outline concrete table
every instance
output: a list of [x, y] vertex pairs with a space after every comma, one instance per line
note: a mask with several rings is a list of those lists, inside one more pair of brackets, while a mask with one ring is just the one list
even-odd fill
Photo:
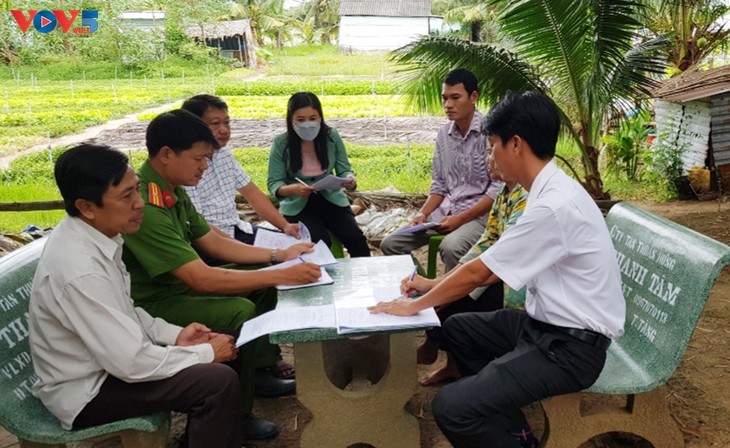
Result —
[[[301, 437], [301, 448], [343, 448], [356, 444], [367, 444], [379, 448], [420, 448], [420, 433], [417, 419], [403, 408], [417, 390], [416, 345], [414, 330], [396, 332], [375, 332], [345, 337], [338, 335], [334, 328], [273, 333], [269, 336], [272, 343], [294, 343], [298, 400], [313, 413], [313, 420], [304, 430]], [[332, 304], [335, 297], [340, 297], [355, 289], [397, 284], [413, 270], [413, 263], [410, 255], [399, 256], [341, 259], [338, 264], [326, 268], [334, 281], [333, 285], [299, 289], [279, 292], [278, 308]]]

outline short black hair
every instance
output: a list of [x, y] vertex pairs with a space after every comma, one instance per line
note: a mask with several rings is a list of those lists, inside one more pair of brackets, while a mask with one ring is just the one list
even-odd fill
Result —
[[64, 201], [64, 207], [68, 215], [78, 217], [80, 213], [75, 204], [77, 199], [84, 199], [102, 207], [102, 197], [110, 186], [118, 186], [129, 169], [129, 161], [127, 156], [121, 152], [105, 145], [81, 144], [62, 153], [55, 163], [54, 174], [56, 182]]
[[182, 104], [181, 108], [190, 112], [201, 118], [202, 118], [206, 110], [210, 109], [210, 108], [228, 111], [228, 107], [226, 102], [217, 96], [206, 94], [199, 94], [188, 99]]
[[187, 110], [179, 109], [162, 113], [153, 119], [148, 126], [146, 132], [146, 144], [150, 160], [156, 157], [160, 150], [166, 146], [172, 149], [176, 154], [191, 149], [196, 142], [205, 142], [210, 144], [216, 149], [221, 148], [214, 135], [207, 124], [203, 120]]
[[451, 86], [455, 86], [462, 82], [468, 95], [470, 95], [475, 91], [479, 94], [479, 89], [477, 80], [474, 74], [470, 71], [464, 68], [457, 68], [450, 71], [445, 77], [443, 83]]
[[525, 92], [521, 93], [508, 93], [491, 109], [481, 126], [481, 133], [488, 135], [499, 135], [504, 143], [517, 134], [529, 144], [533, 152], [539, 159], [548, 160], [554, 157], [561, 124], [559, 109], [550, 97], [536, 92]]

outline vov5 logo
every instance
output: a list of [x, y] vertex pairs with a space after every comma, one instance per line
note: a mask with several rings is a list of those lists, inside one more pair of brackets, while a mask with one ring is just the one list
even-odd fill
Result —
[[[95, 32], [98, 28], [98, 10], [68, 10], [69, 16], [63, 10], [27, 10], [27, 18], [23, 10], [11, 10], [12, 15], [22, 32], [26, 32], [32, 22], [36, 30], [42, 33], [48, 33], [54, 30], [59, 25], [65, 34], [71, 29], [74, 34], [89, 34]], [[71, 28], [79, 13], [81, 11], [81, 27], [77, 27]]]

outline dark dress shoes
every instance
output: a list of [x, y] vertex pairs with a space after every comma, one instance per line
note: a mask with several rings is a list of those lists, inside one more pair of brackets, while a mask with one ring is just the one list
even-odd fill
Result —
[[250, 414], [243, 419], [243, 435], [245, 441], [269, 439], [270, 438], [275, 437], [279, 434], [279, 430], [275, 423], [265, 419], [256, 416], [252, 414]]
[[291, 395], [295, 394], [296, 390], [296, 381], [292, 380], [282, 379], [273, 377], [269, 373], [262, 369], [258, 369], [255, 374], [255, 395], [261, 397], [277, 397]]

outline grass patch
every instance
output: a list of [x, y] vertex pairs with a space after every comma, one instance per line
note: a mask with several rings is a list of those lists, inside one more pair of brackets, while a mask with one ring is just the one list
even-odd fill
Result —
[[[53, 210], [49, 211], [11, 212], [0, 212], [0, 231], [6, 232], [19, 233], [28, 225], [32, 224], [42, 228], [55, 227], [65, 215], [64, 210]], [[60, 199], [60, 194], [54, 185], [48, 185], [44, 183], [37, 184], [29, 183], [10, 185], [4, 184], [0, 185], [0, 202], [25, 202], [44, 201]]]
[[[357, 145], [346, 143], [348, 156], [358, 179], [358, 190], [363, 191], [373, 191], [392, 186], [403, 193], [427, 193], [431, 180], [430, 170], [434, 148], [432, 144]], [[53, 179], [53, 163], [66, 148], [56, 148], [50, 156], [46, 150], [22, 156], [13, 161], [9, 169], [0, 173], [0, 202], [33, 201], [46, 201], [60, 198]], [[638, 201], [664, 201], [672, 197], [661, 182], [629, 181], [621, 177], [604, 174], [605, 185], [615, 199]], [[261, 189], [267, 191], [268, 160], [270, 148], [249, 147], [233, 149], [234, 156]], [[45, 227], [53, 226], [59, 222], [63, 215], [62, 211], [48, 212], [10, 212], [0, 213], [0, 231], [19, 231], [29, 224]], [[580, 169], [580, 157], [572, 142], [560, 140], [557, 152], [570, 161], [576, 169]], [[146, 152], [131, 152], [133, 166], [138, 169], [146, 158]]]
[[141, 110], [185, 98], [201, 91], [208, 91], [214, 87], [210, 80], [198, 77], [182, 79], [145, 78], [94, 80], [40, 81], [34, 82], [5, 80], [0, 82], [0, 156], [9, 154], [43, 141], [49, 137], [53, 138], [74, 133]]
[[[371, 95], [330, 96], [319, 96], [325, 113], [325, 118], [343, 118], [364, 117], [377, 118], [403, 116], [412, 116], [401, 97], [396, 95], [379, 95], [375, 97]], [[283, 127], [287, 104], [290, 96], [225, 96], [221, 97], [228, 103], [230, 117], [248, 119], [281, 118]], [[145, 113], [138, 116], [138, 120], [152, 120], [158, 113]], [[172, 108], [180, 106], [176, 104]]]
[[[427, 192], [430, 184], [430, 169], [434, 146], [427, 144], [370, 146], [346, 144], [349, 158], [358, 178], [358, 187], [360, 191], [370, 191], [392, 186], [405, 193]], [[39, 152], [22, 156], [13, 161], [9, 169], [0, 173], [0, 202], [19, 202], [46, 201], [60, 198], [53, 179], [53, 163], [66, 148], [60, 148], [53, 151], [51, 160], [47, 152]], [[64, 215], [63, 211], [42, 212], [0, 212], [0, 231], [20, 232], [27, 224], [33, 224], [43, 228], [55, 226]], [[258, 186], [267, 192], [267, 181], [269, 148], [250, 147], [234, 149], [233, 154]], [[138, 169], [146, 158], [146, 152], [132, 152], [132, 165]]]
[[273, 50], [267, 70], [267, 75], [292, 75], [318, 77], [331, 76], [371, 76], [384, 78], [395, 71], [395, 66], [388, 61], [387, 53], [354, 53], [350, 54], [340, 53], [338, 47], [334, 45], [310, 46], [304, 45], [295, 47], [286, 47], [280, 50]]
[[[350, 144], [346, 142], [348, 158], [358, 179], [358, 190], [363, 191], [371, 191], [378, 190], [391, 186], [405, 193], [416, 193], [428, 191], [431, 179], [430, 172], [434, 147], [430, 144], [413, 144], [409, 147], [403, 144], [371, 146]], [[270, 148], [250, 147], [233, 150], [234, 156], [251, 178], [262, 190], [267, 191], [268, 161]]]

